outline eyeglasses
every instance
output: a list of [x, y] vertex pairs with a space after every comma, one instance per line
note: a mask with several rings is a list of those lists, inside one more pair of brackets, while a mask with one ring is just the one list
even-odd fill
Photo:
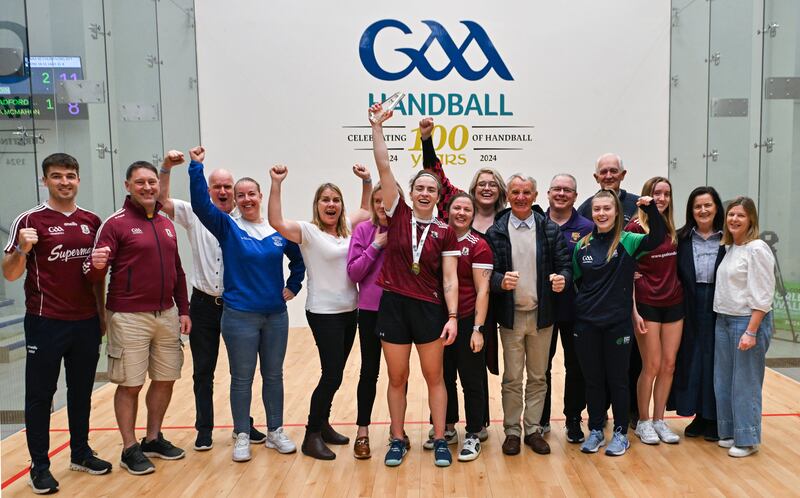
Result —
[[492, 181], [481, 181], [475, 185], [479, 188], [498, 188], [499, 186], [498, 182]]
[[564, 187], [552, 187], [548, 190], [555, 193], [562, 193], [569, 194], [574, 193], [577, 191], [575, 189]]

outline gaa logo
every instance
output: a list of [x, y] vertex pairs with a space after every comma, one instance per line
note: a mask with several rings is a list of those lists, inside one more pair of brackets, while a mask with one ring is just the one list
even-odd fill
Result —
[[[411, 63], [404, 69], [397, 72], [388, 72], [380, 66], [376, 58], [374, 46], [378, 33], [385, 28], [395, 28], [406, 34], [412, 34], [411, 29], [400, 21], [392, 19], [384, 19], [371, 24], [362, 34], [359, 44], [359, 53], [363, 66], [373, 76], [384, 81], [394, 81], [404, 78], [416, 68], [422, 76], [429, 80], [436, 81], [443, 79], [454, 69], [464, 78], [469, 81], [475, 81], [483, 78], [493, 69], [502, 80], [513, 81], [512, 76], [484, 29], [474, 21], [460, 21], [468, 30], [468, 35], [461, 44], [457, 45], [442, 25], [435, 21], [429, 20], [422, 21], [430, 30], [430, 34], [420, 49], [408, 48], [396, 48], [395, 51], [403, 53], [409, 57]], [[425, 53], [435, 40], [436, 40], [450, 61], [442, 70], [435, 69], [426, 58]], [[464, 54], [474, 41], [487, 59], [486, 65], [475, 71], [464, 58]]]
[[64, 232], [64, 228], [60, 226], [52, 226], [48, 227], [48, 232], [52, 234], [63, 234]]

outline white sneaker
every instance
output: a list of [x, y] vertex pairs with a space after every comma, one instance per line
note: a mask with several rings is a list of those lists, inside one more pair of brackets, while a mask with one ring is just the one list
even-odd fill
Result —
[[753, 446], [733, 446], [728, 450], [728, 455], [732, 457], [739, 458], [750, 456], [758, 451], [758, 444]]
[[659, 436], [654, 428], [653, 422], [649, 420], [644, 421], [639, 419], [635, 432], [635, 433], [640, 439], [643, 444], [654, 445], [659, 444], [660, 440]]
[[251, 460], [250, 442], [249, 433], [239, 433], [234, 444], [233, 451], [232, 460], [236, 462], [242, 462]]
[[265, 444], [266, 447], [276, 449], [279, 453], [284, 454], [294, 453], [296, 450], [296, 444], [283, 432], [283, 427], [280, 427], [274, 431], [268, 432]]
[[479, 455], [481, 451], [481, 443], [477, 434], [469, 434], [464, 440], [461, 451], [459, 453], [458, 460], [463, 462], [475, 460]]
[[733, 438], [729, 438], [727, 439], [720, 439], [718, 442], [718, 446], [724, 448], [732, 448], [734, 445], [734, 440]]
[[[456, 429], [452, 430], [445, 430], [444, 434], [444, 438], [448, 445], [458, 445], [458, 434]], [[433, 428], [429, 432], [429, 436], [428, 440], [423, 443], [423, 448], [427, 450], [434, 450], [434, 441]]]
[[680, 437], [670, 429], [670, 427], [666, 424], [664, 420], [657, 420], [653, 422], [653, 427], [659, 438], [662, 441], [669, 444], [675, 444], [680, 441]]

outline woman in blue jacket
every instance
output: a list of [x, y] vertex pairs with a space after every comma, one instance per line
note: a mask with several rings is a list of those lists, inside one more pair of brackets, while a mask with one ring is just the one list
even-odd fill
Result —
[[[283, 431], [283, 365], [288, 339], [288, 316], [286, 302], [299, 292], [306, 271], [298, 245], [286, 239], [269, 226], [261, 214], [262, 193], [258, 182], [248, 177], [241, 178], [234, 184], [234, 197], [241, 216], [234, 218], [218, 209], [209, 199], [207, 182], [203, 172], [203, 164], [193, 158], [189, 167], [191, 202], [193, 210], [203, 224], [219, 241], [224, 258], [223, 293], [224, 306], [221, 322], [221, 333], [227, 349], [231, 377], [230, 400], [236, 438], [232, 457], [234, 461], [246, 461], [251, 458], [249, 437], [252, 388], [257, 358], [259, 361], [263, 384], [262, 397], [267, 418], [268, 433], [266, 446], [282, 453], [293, 453], [297, 448]], [[284, 255], [289, 257], [290, 276], [284, 283], [283, 268]]]

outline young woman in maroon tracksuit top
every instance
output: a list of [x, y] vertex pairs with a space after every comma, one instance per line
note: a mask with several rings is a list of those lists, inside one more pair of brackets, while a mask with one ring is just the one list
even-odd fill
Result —
[[[635, 293], [636, 309], [642, 320], [637, 319], [636, 336], [642, 359], [642, 370], [637, 383], [638, 407], [640, 416], [635, 433], [645, 444], [657, 444], [661, 441], [672, 444], [679, 442], [679, 438], [663, 420], [667, 399], [671, 388], [677, 352], [680, 345], [683, 325], [683, 292], [677, 273], [677, 238], [673, 220], [673, 207], [670, 181], [663, 177], [653, 177], [645, 183], [642, 190], [642, 196], [652, 196], [667, 228], [663, 242], [654, 250], [641, 257], [638, 261], [637, 270], [641, 276], [635, 280]], [[638, 218], [630, 221], [625, 230], [636, 233], [649, 233], [647, 214], [640, 209]], [[649, 416], [651, 396], [653, 400], [652, 420]]]

